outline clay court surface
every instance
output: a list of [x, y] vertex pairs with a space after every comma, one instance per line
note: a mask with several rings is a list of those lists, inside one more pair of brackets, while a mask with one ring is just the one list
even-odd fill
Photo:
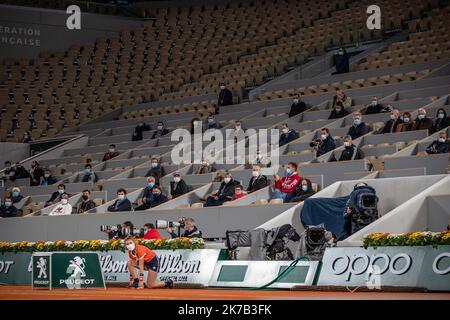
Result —
[[390, 300], [397, 299], [403, 299], [412, 300], [417, 299], [446, 300], [450, 300], [450, 293], [419, 293], [377, 292], [330, 292], [308, 291], [286, 291], [282, 290], [276, 291], [230, 290], [204, 289], [154, 289], [136, 290], [124, 288], [108, 288], [105, 290], [98, 289], [82, 290], [32, 290], [30, 286], [0, 286], [0, 299], [7, 299], [12, 300], [17, 299], [40, 300], [105, 300], [142, 299], [146, 300], [153, 299], [176, 300], [223, 300], [227, 299], [234, 300], [252, 300], [301, 299], [353, 299], [386, 299]]

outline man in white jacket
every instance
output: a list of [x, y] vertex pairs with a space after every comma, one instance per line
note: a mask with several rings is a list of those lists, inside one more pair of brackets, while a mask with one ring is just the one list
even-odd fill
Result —
[[57, 204], [49, 214], [49, 216], [66, 215], [70, 215], [72, 212], [72, 205], [68, 203], [69, 195], [67, 194], [63, 194], [61, 197], [61, 201]]

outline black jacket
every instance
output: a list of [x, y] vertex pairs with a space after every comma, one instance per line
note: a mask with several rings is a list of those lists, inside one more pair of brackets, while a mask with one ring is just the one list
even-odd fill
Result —
[[305, 111], [306, 111], [306, 104], [302, 101], [297, 102], [299, 103], [293, 103], [291, 106], [291, 108], [289, 114], [289, 118], [299, 114]]
[[307, 184], [307, 189], [305, 192], [302, 188], [302, 183], [299, 184], [296, 188], [292, 197], [289, 201], [290, 202], [298, 202], [303, 201], [313, 195], [314, 195], [314, 192], [312, 188], [312, 184], [310, 180], [305, 178], [302, 178], [302, 180], [306, 180]]
[[158, 166], [149, 170], [145, 176], [145, 177], [149, 177], [150, 176], [154, 177], [156, 181], [155, 181], [159, 186], [159, 182], [160, 178], [166, 175], [164, 168], [159, 163]]
[[19, 196], [17, 197], [13, 197], [11, 194], [11, 198], [13, 203], [17, 203], [19, 202], [24, 198], [23, 195], [19, 194]]
[[374, 106], [371, 103], [367, 108], [365, 112], [366, 115], [373, 114], [375, 114], [380, 113], [383, 109], [382, 105], [378, 104]]
[[[81, 182], [87, 182], [91, 181], [95, 183], [98, 181], [98, 177], [95, 172], [91, 172], [90, 174], [84, 174], [82, 178]], [[90, 180], [91, 179], [93, 180]]]
[[50, 198], [46, 203], [46, 206], [48, 202], [53, 202], [53, 203], [61, 201], [61, 197], [62, 193], [61, 195], [58, 191], [53, 192]]
[[218, 101], [218, 106], [223, 106], [232, 105], [233, 103], [232, 98], [232, 93], [229, 89], [225, 88], [225, 89], [220, 91]]
[[178, 235], [174, 232], [173, 232], [170, 234], [172, 238], [182, 237], [191, 238], [202, 238], [202, 233], [195, 225], [192, 231], [185, 230], [183, 234]]
[[157, 196], [153, 195], [152, 198], [151, 205], [150, 203], [150, 208], [156, 207], [157, 206], [168, 201], [167, 197], [161, 193]]
[[132, 141], [138, 141], [143, 139], [143, 133], [144, 131], [148, 131], [150, 130], [150, 126], [145, 123], [144, 122], [141, 126], [139, 125], [136, 126], [132, 136]]
[[351, 136], [353, 140], [354, 140], [370, 132], [371, 131], [371, 127], [362, 122], [357, 126], [354, 125], [350, 127], [347, 134]]
[[83, 213], [94, 208], [95, 208], [95, 204], [93, 200], [88, 200], [86, 201], [82, 201], [77, 211], [77, 213]]
[[257, 177], [252, 177], [249, 182], [249, 184], [246, 191], [249, 193], [259, 190], [267, 186], [268, 184], [268, 180], [266, 176], [264, 175], [260, 175]]
[[330, 114], [330, 115], [328, 119], [336, 119], [344, 117], [348, 115], [349, 113], [350, 112], [345, 109], [343, 109], [339, 112], [336, 111], [336, 109], [333, 109]]
[[404, 122], [400, 119], [396, 119], [394, 122], [394, 120], [390, 120], [386, 122], [384, 127], [381, 132], [382, 134], [387, 133], [392, 133], [396, 132], [397, 128], [398, 125]]
[[222, 201], [230, 201], [235, 192], [235, 186], [239, 184], [237, 180], [232, 179], [229, 183], [222, 182], [219, 188], [218, 192], [216, 196]]
[[112, 153], [110, 152], [105, 153], [103, 158], [102, 161], [106, 161], [118, 156], [119, 154], [120, 153], [116, 151]]
[[31, 177], [30, 182], [31, 186], [36, 186], [40, 185], [41, 178], [43, 178], [44, 174], [43, 168], [39, 167], [30, 172]]
[[[348, 161], [353, 159], [354, 160], [364, 159], [364, 155], [362, 151], [354, 145], [353, 145], [349, 147], [345, 147], [344, 151], [342, 153], [339, 159], [339, 161]], [[355, 151], [357, 153], [354, 155]], [[355, 156], [354, 158], [352, 157]]]
[[52, 176], [47, 177], [49, 178], [42, 177], [42, 179], [40, 185], [51, 185], [56, 183], [57, 181], [57, 179]]
[[18, 209], [13, 205], [6, 207], [5, 205], [1, 205], [0, 208], [0, 216], [5, 218], [8, 217], [16, 217], [17, 215]]
[[164, 127], [162, 131], [156, 130], [153, 134], [151, 138], [152, 139], [158, 138], [163, 136], [169, 133], [169, 130], [165, 128]]
[[426, 152], [429, 154], [437, 154], [448, 153], [449, 151], [449, 143], [447, 138], [447, 141], [443, 142], [441, 142], [437, 140], [434, 141], [427, 147]]
[[335, 142], [332, 136], [330, 135], [328, 135], [328, 137], [320, 143], [319, 148], [316, 153], [317, 158], [318, 157], [331, 151], [335, 149], [336, 147]]
[[11, 177], [12, 182], [13, 181], [17, 179], [22, 179], [29, 178], [31, 177], [29, 173], [24, 167], [19, 167], [21, 168], [15, 168], [14, 171], [15, 172], [14, 176]]
[[173, 181], [170, 182], [170, 193], [173, 198], [183, 195], [189, 192], [189, 188], [188, 186], [182, 178], [180, 181], [181, 182], [176, 183]]
[[126, 199], [125, 199], [119, 203], [119, 201], [117, 198], [116, 201], [115, 200], [114, 204], [111, 205], [106, 209], [110, 212], [127, 211], [131, 211], [131, 207], [132, 209], [131, 203], [127, 197]]
[[291, 129], [287, 132], [289, 133], [283, 133], [280, 135], [279, 142], [279, 146], [282, 146], [298, 138], [299, 136], [299, 135], [295, 130]]
[[433, 126], [434, 132], [435, 132], [439, 131], [450, 126], [450, 118], [448, 117], [446, 117], [442, 119], [436, 119], [434, 123], [434, 128]]

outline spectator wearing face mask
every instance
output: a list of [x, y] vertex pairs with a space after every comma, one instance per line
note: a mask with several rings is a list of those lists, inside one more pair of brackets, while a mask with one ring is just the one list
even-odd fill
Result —
[[426, 110], [422, 108], [421, 107], [418, 111], [418, 115], [414, 122], [412, 126], [412, 131], [419, 130], [428, 130], [428, 133], [431, 134], [433, 133], [433, 126], [434, 128], [433, 120], [427, 117], [426, 116]]
[[116, 150], [116, 145], [114, 144], [110, 144], [109, 146], [109, 150], [108, 152], [104, 154], [103, 161], [106, 161], [118, 156], [119, 154]]
[[129, 199], [126, 197], [127, 193], [125, 189], [121, 188], [117, 190], [117, 198], [112, 205], [110, 205], [107, 209], [107, 211], [112, 212], [127, 211], [131, 211], [132, 209], [131, 203]]
[[138, 118], [138, 123], [136, 126], [132, 135], [132, 141], [139, 141], [143, 139], [143, 132], [148, 131], [150, 130], [150, 126], [144, 122], [144, 115], [140, 115], [139, 120]]
[[426, 151], [427, 154], [441, 154], [448, 153], [450, 149], [449, 143], [445, 132], [440, 132], [439, 134], [439, 138], [431, 143], [427, 148]]
[[434, 121], [433, 131], [436, 132], [440, 131], [450, 126], [450, 118], [446, 116], [448, 115], [447, 114], [444, 108], [439, 108], [436, 115], [436, 119]]
[[351, 135], [352, 139], [356, 139], [370, 132], [371, 131], [371, 127], [366, 124], [366, 123], [362, 121], [362, 114], [358, 112], [356, 112], [353, 116], [353, 124], [349, 129], [347, 135]]
[[13, 203], [17, 203], [21, 201], [23, 198], [22, 194], [21, 196], [21, 191], [19, 187], [13, 187], [11, 192], [11, 196], [10, 197]]
[[305, 103], [301, 100], [301, 96], [298, 94], [294, 94], [293, 101], [292, 105], [291, 106], [289, 114], [289, 118], [293, 117], [305, 111], [306, 111], [307, 108]]
[[310, 180], [306, 178], [302, 177], [301, 180], [300, 184], [296, 188], [292, 198], [291, 198], [289, 202], [299, 202], [303, 201], [311, 196], [315, 193], [312, 187], [312, 184]]
[[49, 214], [49, 216], [68, 215], [72, 214], [72, 205], [68, 202], [69, 196], [69, 195], [65, 193], [61, 195], [61, 199], [59, 203], [55, 206]]
[[343, 109], [346, 108], [350, 108], [352, 104], [352, 99], [346, 95], [346, 93], [342, 90], [337, 90], [335, 95], [333, 98], [333, 102], [332, 107], [335, 108], [338, 102], [341, 102], [342, 104]]
[[247, 130], [242, 126], [242, 124], [240, 120], [236, 120], [235, 123], [234, 134], [236, 138], [239, 132], [241, 133], [239, 134], [245, 134], [243, 133]]
[[25, 133], [24, 131], [23, 139], [22, 143], [30, 143], [32, 141], [30, 133], [27, 130]]
[[218, 191], [216, 192], [211, 193], [207, 198], [205, 206], [208, 207], [215, 206], [219, 206], [223, 204], [223, 203], [231, 200], [235, 192], [235, 187], [238, 183], [237, 181], [233, 179], [231, 174], [227, 173], [224, 178], [223, 181], [220, 186]]
[[300, 183], [300, 176], [297, 172], [297, 164], [293, 162], [289, 162], [286, 168], [286, 176], [282, 178], [276, 174], [274, 176], [275, 186], [274, 193], [272, 199], [281, 199], [285, 202], [289, 202], [293, 195], [297, 187]]
[[279, 139], [279, 146], [282, 146], [293, 141], [299, 137], [299, 134], [294, 130], [289, 128], [288, 124], [287, 123], [283, 123], [281, 126], [281, 132], [282, 132]]
[[30, 185], [32, 186], [36, 186], [40, 185], [41, 181], [41, 180], [44, 176], [44, 170], [42, 169], [37, 161], [33, 161], [31, 164], [30, 175], [31, 176], [30, 181]]
[[350, 72], [349, 61], [349, 56], [345, 48], [340, 47], [338, 51], [337, 55], [334, 56], [336, 69], [336, 72], [331, 73], [334, 74], [341, 74]]
[[197, 132], [202, 133], [201, 126], [201, 120], [198, 118], [193, 118], [191, 121], [190, 127], [190, 131], [191, 135], [195, 134], [195, 130], [197, 127], [199, 131]]
[[331, 112], [328, 119], [337, 119], [342, 118], [348, 115], [350, 113], [344, 107], [342, 101], [337, 101], [339, 102], [336, 102], [335, 106]]
[[249, 184], [246, 191], [249, 194], [256, 191], [268, 186], [268, 180], [266, 176], [261, 174], [261, 166], [259, 165], [253, 165], [252, 170], [252, 177], [249, 182]]
[[153, 176], [149, 176], [148, 178], [147, 176], [147, 184], [143, 191], [142, 200], [142, 204], [139, 206], [134, 209], [136, 210], [145, 210], [150, 208], [153, 199], [153, 195], [152, 191], [154, 187], [156, 187], [155, 179]]
[[65, 193], [65, 185], [63, 184], [59, 184], [58, 187], [57, 191], [53, 192], [49, 200], [45, 202], [45, 207], [52, 205], [57, 202], [60, 202], [61, 200], [62, 195]]
[[163, 136], [168, 134], [169, 132], [170, 131], [166, 128], [165, 127], [163, 122], [161, 121], [160, 120], [157, 124], [157, 129], [153, 134], [151, 139], [154, 139], [159, 138]]
[[92, 167], [90, 164], [86, 164], [85, 167], [83, 176], [81, 182], [91, 182], [95, 183], [98, 181], [98, 177], [95, 172], [92, 171]]
[[216, 172], [216, 169], [214, 165], [209, 163], [210, 162], [202, 158], [201, 162], [196, 171], [196, 174], [205, 174], [213, 172]]
[[45, 171], [44, 169], [44, 174], [41, 181], [40, 185], [42, 186], [46, 186], [54, 184], [57, 182], [57, 179], [53, 177], [50, 171], [46, 169]]
[[221, 129], [222, 127], [222, 126], [219, 122], [215, 120], [214, 116], [211, 114], [210, 114], [207, 119], [206, 126], [206, 130], [211, 129]]
[[77, 212], [79, 214], [85, 213], [86, 212], [96, 207], [96, 206], [93, 200], [91, 198], [90, 200], [91, 192], [88, 190], [83, 190], [82, 193], [82, 201], [79, 206]]
[[158, 230], [158, 229], [155, 228], [154, 224], [150, 223], [147, 223], [143, 225], [144, 233], [143, 239], [150, 240], [162, 239], [162, 238]]
[[248, 195], [243, 190], [243, 186], [239, 184], [235, 186], [235, 192], [231, 199], [231, 201], [234, 201], [242, 198]]
[[344, 149], [340, 156], [339, 161], [359, 160], [364, 158], [364, 155], [362, 151], [354, 145], [351, 136], [348, 135], [344, 137]]
[[160, 187], [156, 186], [152, 189], [152, 199], [150, 207], [152, 208], [164, 203], [168, 201], [168, 199], [162, 192]]
[[12, 217], [16, 217], [18, 213], [18, 212], [17, 208], [13, 205], [12, 199], [10, 197], [6, 197], [4, 202], [0, 207], [0, 216], [4, 218]]
[[174, 174], [173, 172], [173, 181], [170, 182], [170, 193], [168, 196], [168, 200], [174, 199], [189, 192], [189, 188], [185, 181], [182, 179], [179, 172], [175, 172]]
[[147, 177], [151, 176], [155, 178], [155, 181], [156, 185], [159, 185], [159, 182], [162, 177], [166, 175], [166, 173], [164, 167], [160, 164], [158, 159], [153, 157], [151, 160], [151, 167], [150, 169], [145, 176]]
[[[232, 92], [227, 88], [226, 87], [225, 83], [220, 83], [220, 89], [218, 101], [218, 105], [219, 107], [223, 106], [232, 105], [233, 103], [233, 99]], [[218, 107], [217, 110], [216, 114], [218, 114]]]
[[313, 146], [316, 151], [316, 157], [320, 157], [320, 156], [329, 152], [335, 149], [336, 145], [334, 140], [330, 133], [328, 128], [322, 128], [321, 130], [321, 134], [320, 138], [321, 142], [317, 145]]
[[377, 97], [373, 95], [371, 103], [366, 109], [365, 114], [367, 115], [372, 114], [376, 114], [382, 112], [383, 108], [381, 104], [379, 102]]
[[412, 130], [413, 123], [411, 114], [408, 112], [404, 112], [403, 115], [402, 119], [403, 123], [400, 123], [397, 127], [396, 132], [407, 132]]
[[395, 109], [393, 109], [390, 113], [389, 119], [385, 124], [384, 128], [381, 130], [381, 134], [390, 133], [396, 132], [397, 128], [397, 126], [403, 123], [403, 121], [404, 120], [400, 119], [400, 115], [399, 110]]
[[255, 159], [254, 157], [253, 161], [250, 163], [254, 165], [258, 165], [262, 167], [269, 167], [271, 163], [270, 159], [264, 155], [262, 153], [259, 149], [257, 149]]

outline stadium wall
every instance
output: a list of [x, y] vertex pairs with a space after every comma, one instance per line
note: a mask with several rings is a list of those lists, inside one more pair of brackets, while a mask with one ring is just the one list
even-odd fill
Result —
[[134, 28], [141, 26], [141, 20], [132, 18], [86, 13], [81, 13], [81, 30], [69, 30], [66, 26], [66, 21], [69, 16], [65, 11], [4, 5], [0, 5], [0, 60], [6, 58], [12, 58], [16, 59], [25, 58], [31, 59], [37, 57], [40, 52], [45, 51], [63, 51], [69, 48], [74, 43], [83, 44], [92, 43], [99, 37], [104, 36], [111, 37], [118, 36], [121, 30]]

